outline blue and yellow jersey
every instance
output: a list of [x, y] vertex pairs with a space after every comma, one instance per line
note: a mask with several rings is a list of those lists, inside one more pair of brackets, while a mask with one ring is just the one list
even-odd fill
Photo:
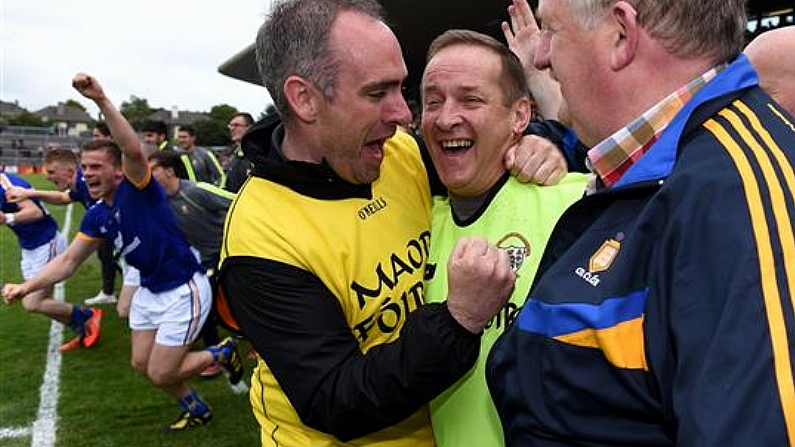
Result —
[[[43, 217], [32, 222], [24, 223], [17, 223], [7, 226], [14, 232], [18, 239], [20, 246], [24, 249], [30, 250], [40, 246], [49, 242], [54, 238], [58, 230], [57, 224], [44, 205], [37, 199], [29, 199], [38, 207], [42, 210]], [[19, 204], [8, 202], [6, 198], [6, 186], [16, 186], [30, 189], [31, 185], [23, 179], [13, 174], [7, 173], [0, 173], [0, 201], [0, 211], [4, 213], [14, 213], [20, 210]]]
[[119, 186], [114, 198], [114, 203], [111, 207], [102, 202], [91, 207], [86, 213], [81, 224], [81, 237], [101, 238], [111, 238], [118, 256], [123, 256], [128, 263], [139, 270], [141, 275], [141, 285], [156, 293], [170, 290], [189, 281], [195, 272], [202, 270], [197, 259], [178, 227], [167, 200], [164, 190], [148, 175], [141, 186], [137, 187], [125, 178]]

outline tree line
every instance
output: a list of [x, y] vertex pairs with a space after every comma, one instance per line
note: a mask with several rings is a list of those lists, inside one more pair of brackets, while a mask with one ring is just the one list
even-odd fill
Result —
[[[212, 107], [210, 111], [204, 114], [209, 118], [192, 123], [197, 133], [197, 139], [202, 145], [211, 146], [222, 146], [229, 143], [229, 136], [227, 124], [234, 114], [238, 112], [236, 108], [227, 104], [220, 104]], [[135, 129], [139, 130], [144, 122], [155, 112], [166, 109], [151, 107], [146, 99], [131, 95], [130, 99], [121, 103], [119, 109]], [[41, 116], [32, 112], [24, 111], [18, 114], [11, 116], [0, 114], [0, 124], [16, 126], [41, 127], [50, 127], [52, 123], [44, 121]], [[86, 107], [73, 99], [68, 99], [63, 103], [67, 106], [87, 111]]]

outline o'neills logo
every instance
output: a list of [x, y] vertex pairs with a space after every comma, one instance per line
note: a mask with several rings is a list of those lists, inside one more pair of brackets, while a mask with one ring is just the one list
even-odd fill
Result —
[[387, 201], [382, 197], [380, 197], [370, 202], [358, 211], [358, 215], [361, 220], [364, 220], [378, 212], [383, 209], [387, 206]]
[[499, 248], [507, 252], [512, 270], [517, 274], [524, 262], [529, 257], [531, 250], [531, 246], [527, 239], [520, 234], [515, 232], [511, 232], [498, 241], [496, 245]]

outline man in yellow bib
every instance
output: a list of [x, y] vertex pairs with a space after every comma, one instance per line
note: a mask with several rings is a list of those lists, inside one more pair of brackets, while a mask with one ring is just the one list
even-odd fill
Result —
[[417, 140], [399, 128], [412, 119], [402, 93], [402, 81], [408, 75], [397, 38], [380, 17], [380, 6], [375, 0], [295, 0], [278, 3], [261, 29], [256, 43], [261, 74], [282, 119], [257, 122], [243, 138], [243, 149], [255, 167], [229, 210], [222, 249], [220, 280], [234, 317], [261, 356], [251, 382], [251, 403], [261, 430], [262, 446], [300, 447], [310, 446], [433, 447], [426, 402], [452, 384], [474, 364], [483, 327], [504, 304], [515, 280], [505, 253], [481, 239], [465, 239], [450, 264], [451, 289], [445, 304], [424, 304], [424, 273], [428, 250], [431, 204], [430, 178]]

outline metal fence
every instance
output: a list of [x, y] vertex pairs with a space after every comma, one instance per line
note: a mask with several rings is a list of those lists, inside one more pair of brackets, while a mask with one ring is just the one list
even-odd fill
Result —
[[78, 150], [82, 143], [90, 139], [90, 132], [83, 136], [68, 136], [56, 134], [53, 129], [48, 127], [2, 126], [0, 130], [0, 165], [4, 167], [15, 167], [23, 171], [36, 170], [40, 169], [44, 157], [48, 149], [55, 147]]
[[[50, 128], [15, 126], [0, 126], [0, 170], [5, 169], [14, 172], [37, 172], [41, 171], [44, 157], [49, 149], [56, 147], [73, 150], [77, 153], [86, 141], [90, 140], [92, 136], [90, 130], [79, 136], [70, 136], [58, 135]], [[231, 149], [226, 146], [214, 146], [207, 148], [213, 151], [223, 164]]]

